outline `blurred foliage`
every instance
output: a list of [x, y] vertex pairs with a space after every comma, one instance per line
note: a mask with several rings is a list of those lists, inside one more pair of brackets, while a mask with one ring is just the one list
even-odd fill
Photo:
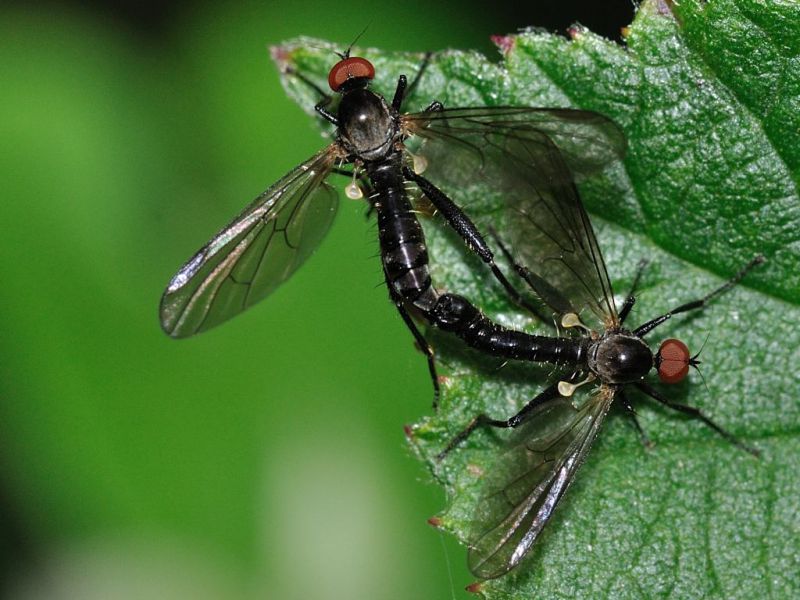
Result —
[[[451, 107], [482, 104], [505, 105], [575, 106], [601, 111], [620, 122], [630, 141], [625, 161], [582, 187], [616, 288], [625, 292], [641, 257], [649, 260], [632, 320], [634, 325], [713, 289], [759, 252], [769, 261], [748, 276], [746, 284], [715, 300], [707, 310], [664, 324], [653, 341], [675, 335], [698, 349], [710, 335], [703, 352], [705, 381], [686, 382], [671, 390], [671, 398], [700, 406], [722, 425], [762, 450], [762, 460], [755, 460], [700, 425], [642, 401], [640, 418], [657, 447], [647, 451], [622, 419], [611, 417], [572, 489], [527, 564], [508, 577], [483, 584], [485, 598], [573, 597], [796, 597], [799, 588], [797, 425], [800, 419], [795, 366], [800, 359], [798, 328], [787, 325], [800, 319], [800, 259], [795, 239], [800, 219], [794, 151], [798, 128], [778, 126], [795, 123], [800, 86], [793, 78], [800, 19], [792, 5], [771, 2], [769, 11], [755, 11], [749, 2], [683, 3], [672, 12], [661, 2], [644, 3], [628, 33], [626, 50], [577, 27], [570, 39], [534, 32], [504, 39], [509, 48], [502, 65], [494, 65], [478, 54], [455, 51], [435, 55], [407, 108], [423, 107], [435, 98]], [[432, 332], [447, 380], [440, 413], [415, 425], [412, 444], [448, 493], [448, 508], [441, 516], [442, 527], [466, 540], [482, 489], [483, 474], [493, 469], [502, 433], [481, 432], [440, 464], [433, 458], [478, 411], [502, 418], [512, 414], [548, 380], [549, 368], [502, 364], [467, 351], [448, 337]], [[466, 295], [507, 325], [537, 328], [499, 295], [497, 285], [477, 258], [466, 254], [461, 241], [443, 227], [427, 227], [433, 278], [437, 285]], [[322, 81], [326, 73], [324, 42], [305, 40], [284, 44], [284, 58], [306, 75]], [[413, 73], [419, 55], [359, 50], [377, 65], [376, 88], [389, 95], [397, 73]], [[287, 76], [286, 89], [304, 106], [308, 106], [307, 88]], [[454, 200], [469, 205], [462, 191]]]

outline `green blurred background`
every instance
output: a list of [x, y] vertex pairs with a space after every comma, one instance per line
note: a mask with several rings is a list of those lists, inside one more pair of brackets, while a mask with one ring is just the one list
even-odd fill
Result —
[[253, 197], [323, 144], [311, 120], [284, 96], [266, 46], [303, 34], [347, 43], [368, 23], [364, 45], [400, 50], [474, 48], [495, 56], [488, 36], [535, 24], [560, 31], [576, 20], [612, 38], [631, 20], [632, 6], [621, 0], [611, 7], [561, 0], [516, 8], [516, 2], [459, 2], [306, 2], [58, 4], [5, 3], [0, 10], [0, 223], [0, 437], [0, 590], [5, 598], [160, 598], [435, 599], [465, 596], [464, 550], [425, 524], [445, 500], [404, 446], [402, 426], [430, 410], [432, 394], [425, 364], [382, 288], [374, 225], [365, 221], [363, 204], [344, 202], [330, 235], [306, 266], [260, 307], [205, 335], [183, 341], [167, 339], [157, 324], [157, 304], [164, 286], [180, 264]]

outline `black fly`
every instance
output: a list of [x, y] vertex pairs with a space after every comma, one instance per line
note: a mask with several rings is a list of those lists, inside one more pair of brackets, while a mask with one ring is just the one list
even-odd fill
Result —
[[[630, 414], [643, 440], [647, 441], [624, 390], [631, 386], [670, 408], [698, 419], [728, 440], [754, 455], [759, 454], [706, 417], [699, 409], [671, 401], [643, 379], [654, 369], [662, 383], [676, 383], [684, 379], [690, 368], [698, 362], [682, 341], [667, 338], [654, 353], [643, 337], [675, 315], [704, 307], [710, 300], [737, 284], [751, 269], [765, 260], [759, 255], [723, 285], [699, 299], [684, 304], [631, 330], [623, 326], [635, 300], [635, 284], [618, 313], [604, 261], [587, 215], [575, 187], [564, 182], [558, 195], [530, 200], [537, 181], [517, 180], [503, 195], [502, 230], [516, 257], [498, 240], [502, 252], [518, 274], [559, 317], [565, 333], [562, 337], [528, 336], [526, 356], [535, 361], [545, 360], [570, 369], [570, 374], [544, 390], [510, 418], [501, 421], [481, 413], [438, 456], [439, 461], [478, 427], [519, 428], [488, 476], [487, 491], [478, 508], [474, 536], [469, 545], [469, 566], [472, 573], [483, 579], [499, 578], [520, 563], [532, 548], [586, 456], [615, 398]], [[578, 387], [592, 381], [599, 384], [587, 399], [576, 405], [570, 399]]]
[[[399, 312], [427, 356], [430, 373], [438, 396], [438, 382], [431, 348], [408, 313], [409, 308], [435, 326], [454, 333], [471, 346], [502, 358], [562, 361], [562, 349], [537, 349], [528, 335], [494, 324], [463, 296], [440, 292], [432, 285], [424, 236], [406, 186], [424, 195], [509, 292], [524, 303], [495, 264], [493, 252], [471, 220], [437, 184], [458, 172], [508, 191], [521, 180], [532, 204], [538, 198], [555, 199], [573, 184], [569, 168], [581, 174], [596, 171], [623, 154], [626, 141], [615, 123], [596, 113], [574, 110], [515, 107], [445, 108], [436, 101], [421, 113], [399, 114], [408, 85], [405, 75], [400, 76], [391, 103], [367, 88], [375, 73], [372, 64], [364, 58], [351, 56], [347, 50], [329, 72], [329, 87], [341, 96], [336, 115], [326, 108], [331, 98], [326, 96], [315, 106], [318, 113], [337, 127], [337, 138], [333, 143], [295, 168], [257, 198], [195, 254], [173, 277], [162, 296], [160, 307], [161, 326], [168, 335], [179, 338], [203, 332], [236, 315], [270, 294], [306, 260], [327, 232], [337, 207], [337, 194], [327, 180], [330, 173], [346, 174], [354, 179], [347, 189], [348, 196], [357, 197], [365, 191], [377, 217], [383, 268], [390, 295]], [[406, 142], [417, 144], [422, 155], [411, 154]], [[350, 163], [352, 171], [341, 169]]]

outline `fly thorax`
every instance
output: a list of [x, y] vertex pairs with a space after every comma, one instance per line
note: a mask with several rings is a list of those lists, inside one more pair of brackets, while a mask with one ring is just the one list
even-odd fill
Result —
[[604, 383], [613, 384], [622, 384], [637, 381], [647, 375], [654, 363], [652, 351], [642, 339], [626, 333], [607, 333], [597, 340], [590, 342], [588, 350], [588, 366]]
[[339, 121], [339, 138], [349, 152], [366, 161], [376, 160], [385, 156], [392, 147], [397, 131], [396, 121], [393, 117], [390, 109], [382, 97], [366, 89], [356, 89], [343, 95], [337, 114]]

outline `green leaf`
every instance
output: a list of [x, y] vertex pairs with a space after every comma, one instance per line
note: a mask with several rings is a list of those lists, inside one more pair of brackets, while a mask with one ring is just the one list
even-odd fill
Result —
[[[532, 31], [503, 39], [504, 61], [496, 64], [475, 53], [450, 51], [435, 54], [406, 109], [419, 110], [436, 98], [449, 107], [484, 105], [572, 106], [599, 111], [618, 121], [630, 140], [626, 160], [581, 187], [616, 291], [626, 293], [640, 259], [649, 259], [630, 324], [635, 325], [713, 289], [759, 252], [769, 259], [742, 284], [713, 302], [706, 310], [674, 319], [660, 328], [652, 342], [675, 335], [702, 352], [704, 381], [699, 377], [664, 391], [671, 399], [699, 406], [719, 424], [763, 451], [758, 460], [733, 447], [703, 425], [634, 396], [642, 425], [657, 445], [645, 450], [621, 410], [612, 411], [590, 455], [526, 563], [507, 577], [481, 584], [485, 598], [797, 597], [800, 589], [800, 518], [798, 365], [800, 361], [800, 204], [796, 185], [800, 179], [800, 68], [800, 6], [795, 3], [722, 0], [715, 2], [643, 3], [622, 47], [576, 27], [569, 39]], [[498, 418], [511, 415], [555, 377], [550, 367], [489, 361], [446, 335], [430, 331], [445, 381], [439, 413], [413, 426], [410, 444], [448, 494], [448, 507], [440, 514], [441, 526], [465, 541], [486, 474], [506, 434], [481, 430], [439, 464], [434, 457], [475, 414], [484, 411]], [[440, 223], [425, 223], [435, 285], [466, 295], [498, 321], [531, 331], [549, 331], [508, 304], [482, 264]], [[301, 38], [279, 48], [275, 57], [315, 81], [324, 83], [336, 45]], [[422, 55], [357, 50], [376, 64], [376, 89], [390, 96], [399, 73], [414, 75]], [[283, 79], [288, 93], [310, 112], [319, 97], [294, 77]]]

